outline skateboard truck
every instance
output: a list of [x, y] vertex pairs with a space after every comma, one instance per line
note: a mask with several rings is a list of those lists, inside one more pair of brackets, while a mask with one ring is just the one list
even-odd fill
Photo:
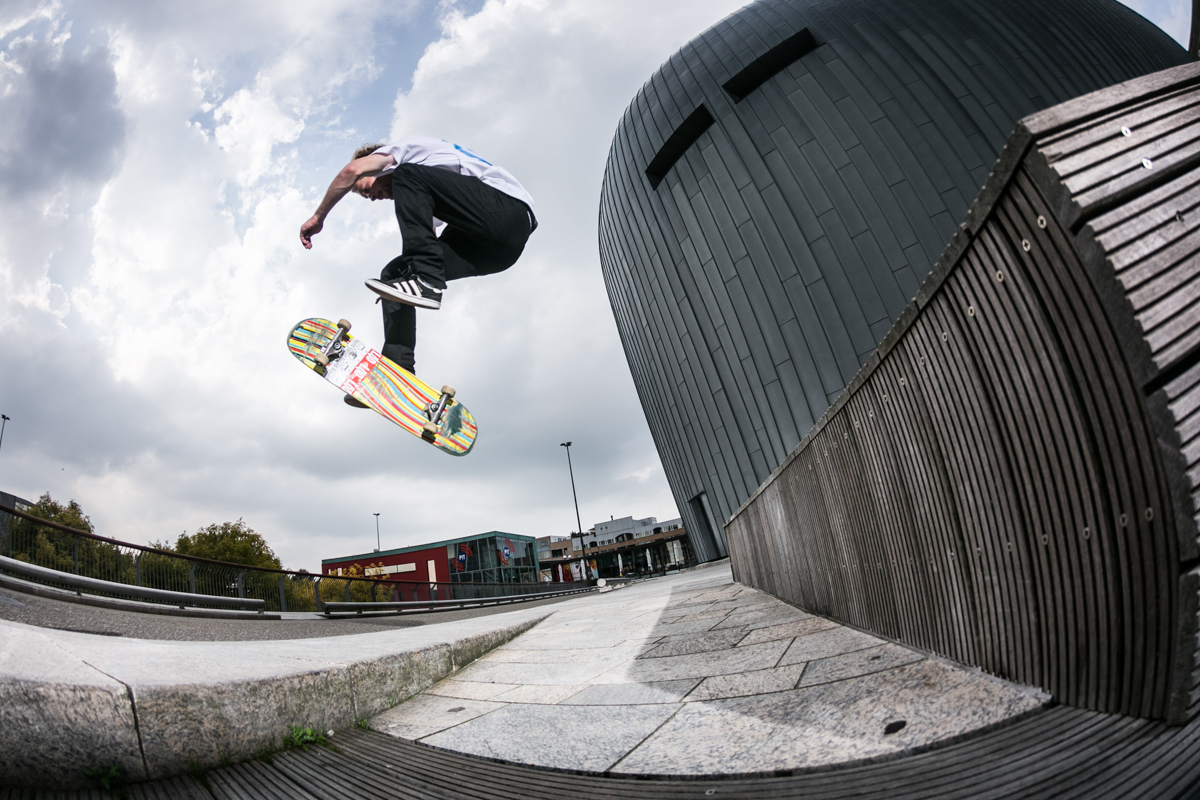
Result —
[[313, 360], [317, 362], [321, 367], [326, 367], [333, 360], [341, 356], [343, 351], [341, 340], [351, 330], [351, 323], [344, 319], [340, 319], [337, 324], [339, 329], [339, 333], [331, 338], [329, 343], [319, 352], [313, 355]]
[[455, 390], [452, 386], [446, 385], [441, 388], [441, 394], [438, 400], [429, 404], [424, 412], [428, 420], [423, 426], [423, 437], [431, 440], [436, 437], [446, 407], [455, 394]]

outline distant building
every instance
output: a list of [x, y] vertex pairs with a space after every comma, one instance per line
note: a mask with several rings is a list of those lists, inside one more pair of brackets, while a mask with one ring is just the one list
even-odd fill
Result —
[[26, 513], [34, 504], [27, 500], [4, 492], [0, 492], [0, 505], [4, 505]]
[[646, 576], [696, 563], [695, 555], [679, 518], [660, 523], [653, 517], [638, 519], [629, 516], [595, 524], [584, 536], [555, 542], [550, 549], [550, 556], [541, 558], [540, 565], [544, 578], [557, 582], [581, 581], [585, 579]]
[[341, 575], [355, 567], [368, 577], [377, 576], [400, 581], [439, 583], [538, 583], [538, 556], [534, 537], [496, 531], [478, 535], [390, 550], [338, 557], [322, 560], [322, 575]]
[[578, 551], [581, 539], [584, 547], [590, 548], [630, 541], [666, 531], [683, 528], [682, 519], [678, 518], [659, 524], [655, 516], [637, 520], [629, 516], [618, 519], [597, 523], [584, 536], [573, 540], [573, 550]]
[[539, 562], [552, 558], [560, 558], [569, 553], [572, 547], [571, 537], [557, 536], [545, 536], [536, 538], [537, 547], [537, 551]]

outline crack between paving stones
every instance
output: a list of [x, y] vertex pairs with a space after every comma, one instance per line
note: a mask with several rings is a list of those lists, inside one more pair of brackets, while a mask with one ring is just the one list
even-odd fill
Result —
[[[798, 637], [793, 637], [787, 646], [782, 650], [778, 659], [772, 668], [773, 669], [779, 668], [780, 664]], [[807, 669], [807, 661], [806, 663], [805, 669]]]
[[[509, 703], [504, 703], [500, 708], [496, 708], [474, 717], [471, 717], [462, 721], [433, 732], [412, 741], [421, 742], [428, 738], [445, 732], [470, 722], [477, 720], [515, 704]], [[439, 697], [438, 695], [425, 695], [424, 690], [420, 695]], [[461, 698], [443, 698], [450, 699], [461, 700]], [[476, 701], [479, 702], [495, 702], [493, 701]], [[488, 744], [489, 752], [491, 749], [490, 743]], [[498, 759], [499, 756], [492, 756]], [[458, 752], [466, 752], [464, 751], [455, 751]]]
[[129, 703], [133, 719], [135, 735], [138, 746], [139, 755], [143, 763], [143, 773], [147, 781], [151, 779], [148, 763], [145, 756], [135, 696], [131, 686], [124, 681], [92, 664], [85, 659], [80, 657], [81, 661], [101, 674], [119, 683], [125, 690]]
[[635, 746], [631, 748], [605, 770], [605, 774], [610, 774], [625, 760], [671, 721], [682, 711], [686, 704], [681, 702], [676, 710], [666, 719], [638, 742]]
[[137, 711], [135, 698], [131, 687], [125, 682], [106, 672], [77, 654], [65, 648], [58, 642], [47, 637], [48, 643], [68, 656], [76, 658], [90, 668], [118, 683], [124, 688], [130, 705], [131, 713], [133, 717], [135, 737], [138, 745], [138, 752], [143, 764], [143, 773], [149, 780], [149, 770], [144, 751]]
[[804, 676], [808, 668], [812, 662], [810, 661], [806, 661], [793, 687], [794, 691], [800, 689]]

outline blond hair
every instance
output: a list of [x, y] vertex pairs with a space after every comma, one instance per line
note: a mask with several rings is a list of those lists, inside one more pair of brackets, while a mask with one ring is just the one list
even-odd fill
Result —
[[385, 143], [367, 143], [358, 147], [354, 152], [352, 160], [356, 160], [372, 154], [377, 150], [385, 145]]

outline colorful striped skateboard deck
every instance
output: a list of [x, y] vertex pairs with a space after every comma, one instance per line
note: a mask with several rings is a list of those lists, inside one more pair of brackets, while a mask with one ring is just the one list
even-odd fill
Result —
[[294, 327], [288, 337], [288, 348], [298, 360], [344, 392], [351, 395], [401, 427], [451, 455], [462, 456], [471, 451], [477, 436], [477, 427], [471, 413], [453, 397], [448, 400], [436, 434], [432, 439], [422, 431], [428, 419], [427, 408], [438, 403], [441, 393], [348, 333], [343, 334], [341, 354], [322, 367], [315, 358], [340, 331], [335, 323], [324, 319], [304, 319]]

